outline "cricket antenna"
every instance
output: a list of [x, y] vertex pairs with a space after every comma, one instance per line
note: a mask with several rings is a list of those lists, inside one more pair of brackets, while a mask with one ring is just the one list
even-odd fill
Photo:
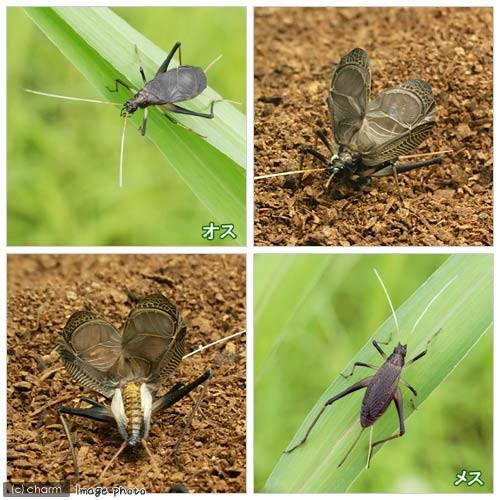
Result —
[[399, 325], [395, 311], [390, 297], [383, 281], [377, 270], [374, 267], [374, 271], [376, 275], [376, 276], [382, 287], [387, 299], [391, 309], [395, 324], [398, 338], [398, 343], [400, 339], [400, 332]]
[[123, 166], [124, 148], [125, 134], [128, 116], [125, 116], [124, 119], [123, 127], [122, 131], [120, 147], [120, 152], [119, 173], [119, 188], [123, 187]]
[[415, 323], [410, 333], [410, 337], [413, 334], [416, 329], [417, 326], [423, 317], [429, 309], [431, 306], [444, 291], [454, 282], [457, 277], [458, 276], [455, 276], [447, 282], [439, 291], [430, 301], [418, 318]]
[[314, 172], [323, 171], [326, 169], [324, 168], [314, 168], [312, 169], [306, 169], [289, 171], [263, 175], [257, 176], [254, 177], [254, 180], [258, 180], [275, 177], [285, 176], [292, 175], [300, 173], [309, 172]]
[[212, 346], [229, 340], [232, 338], [242, 335], [246, 333], [246, 329], [238, 332], [218, 340], [210, 343], [204, 346], [202, 346], [195, 350], [183, 356], [183, 360], [199, 352], [201, 352]]
[[26, 92], [34, 94], [39, 95], [55, 98], [66, 100], [94, 103], [101, 104], [105, 104], [119, 106], [119, 103], [112, 102], [93, 99], [88, 99], [70, 96], [67, 96], [49, 93], [42, 92], [29, 89], [24, 89]]
[[209, 69], [223, 57], [223, 55], [221, 54], [218, 56], [210, 63], [208, 65], [204, 70], [205, 73], [207, 73]]

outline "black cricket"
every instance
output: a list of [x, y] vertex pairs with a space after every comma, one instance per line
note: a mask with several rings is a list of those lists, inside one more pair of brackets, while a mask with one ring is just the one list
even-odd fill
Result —
[[323, 130], [316, 131], [316, 136], [326, 147], [331, 156], [327, 157], [313, 147], [304, 147], [301, 151], [300, 163], [302, 167], [305, 155], [311, 155], [324, 166], [326, 174], [330, 176], [326, 187], [333, 181], [333, 185], [345, 185], [359, 189], [370, 183], [372, 178], [393, 175], [400, 195], [397, 175], [406, 172], [442, 162], [442, 157], [437, 157], [421, 161], [397, 165], [398, 157], [410, 153], [429, 136], [436, 121], [436, 103], [429, 83], [420, 79], [409, 80], [397, 86], [383, 90], [375, 99], [370, 100], [371, 82], [371, 70], [368, 55], [363, 49], [357, 48], [342, 57], [340, 63], [333, 69], [327, 101], [335, 142], [330, 141]]
[[[139, 69], [144, 85], [133, 97], [125, 102], [121, 111], [121, 116], [126, 117], [130, 116], [139, 108], [144, 109], [143, 123], [140, 129], [142, 135], [145, 135], [148, 116], [147, 107], [155, 105], [162, 105], [171, 112], [210, 119], [214, 118], [213, 108], [215, 103], [220, 101], [215, 100], [210, 103], [210, 113], [197, 112], [182, 107], [174, 103], [191, 100], [201, 94], [207, 88], [207, 77], [202, 68], [188, 65], [182, 65], [181, 56], [181, 44], [178, 40], [174, 45], [152, 80], [147, 81], [142, 65]], [[132, 91], [129, 84], [119, 79], [115, 79], [115, 89], [107, 89], [112, 92], [118, 92], [118, 84]], [[169, 70], [169, 65], [177, 50], [179, 54], [179, 66]], [[176, 120], [166, 113], [162, 114], [173, 123], [178, 124]]]

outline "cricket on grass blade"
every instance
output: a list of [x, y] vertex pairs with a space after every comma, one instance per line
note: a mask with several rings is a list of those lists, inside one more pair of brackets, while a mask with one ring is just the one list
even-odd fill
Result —
[[[207, 80], [206, 73], [211, 66], [222, 57], [218, 56], [205, 70], [196, 66], [182, 65], [181, 54], [181, 42], [176, 42], [170, 51], [165, 60], [158, 69], [153, 79], [148, 82], [143, 67], [139, 62], [139, 70], [144, 86], [139, 90], [135, 89], [128, 83], [120, 79], [115, 79], [113, 88], [106, 87], [109, 92], [118, 92], [119, 85], [130, 91], [135, 95], [124, 103], [121, 112], [124, 122], [120, 144], [119, 186], [123, 186], [123, 159], [124, 141], [127, 119], [139, 109], [144, 109], [142, 125], [139, 129], [142, 135], [146, 135], [146, 130], [148, 118], [148, 106], [161, 106], [160, 111], [163, 116], [174, 124], [179, 125], [194, 133], [194, 131], [183, 125], [168, 113], [175, 113], [209, 119], [214, 119], [214, 104], [224, 99], [217, 99], [210, 102], [208, 113], [198, 112], [181, 107], [177, 103], [191, 100], [200, 95], [207, 87]], [[34, 94], [70, 100], [94, 103], [118, 105], [116, 103], [92, 99], [85, 99], [76, 97], [64, 96], [25, 89], [26, 91]], [[179, 66], [168, 70], [171, 61], [177, 51], [179, 58]], [[134, 46], [138, 60], [139, 59], [138, 46]]]
[[[399, 195], [398, 174], [442, 162], [441, 157], [397, 165], [398, 158], [411, 152], [428, 137], [436, 121], [436, 106], [431, 87], [426, 81], [419, 79], [409, 80], [395, 87], [382, 91], [374, 100], [370, 101], [371, 79], [370, 65], [367, 53], [363, 49], [357, 48], [341, 58], [340, 62], [333, 70], [327, 101], [335, 143], [330, 142], [323, 130], [317, 130], [316, 135], [329, 152], [329, 158], [314, 148], [306, 147], [302, 149], [300, 160], [300, 170], [259, 176], [255, 179], [319, 170], [324, 171], [329, 177], [325, 187], [344, 185], [360, 189], [369, 183], [373, 177], [394, 176]], [[324, 166], [320, 169], [301, 169], [306, 155], [312, 156]]]
[[[403, 397], [400, 386], [405, 387], [413, 393], [411, 400], [414, 409], [416, 409], [414, 397], [418, 397], [416, 389], [403, 379], [401, 375], [404, 368], [409, 366], [425, 356], [433, 339], [438, 335], [441, 329], [432, 334], [428, 340], [424, 350], [412, 357], [409, 361], [405, 361], [407, 353], [407, 346], [400, 343], [400, 331], [396, 313], [386, 288], [378, 272], [374, 271], [383, 289], [389, 304], [395, 324], [397, 336], [397, 344], [390, 355], [386, 355], [381, 345], [388, 345], [392, 339], [392, 333], [386, 341], [379, 341], [373, 339], [372, 344], [385, 361], [379, 366], [360, 361], [356, 361], [353, 365], [350, 373], [346, 375], [341, 373], [342, 378], [349, 379], [358, 367], [370, 368], [376, 371], [374, 375], [364, 378], [327, 400], [308, 428], [304, 436], [300, 442], [284, 452], [291, 453], [306, 442], [311, 432], [321, 416], [328, 407], [345, 396], [361, 389], [367, 389], [361, 405], [360, 418], [361, 429], [358, 435], [338, 465], [338, 467], [342, 466], [357, 443], [366, 428], [370, 428], [369, 446], [366, 467], [369, 467], [374, 448], [386, 442], [403, 436], [405, 431]], [[385, 413], [391, 402], [394, 402], [398, 415], [400, 429], [398, 433], [372, 443], [373, 424]], [[410, 334], [410, 338], [423, 317], [431, 306], [456, 278], [455, 276], [445, 284], [429, 302], [415, 322]]]
[[[121, 332], [89, 311], [79, 311], [72, 314], [63, 331], [63, 338], [60, 345], [60, 354], [66, 368], [76, 382], [100, 394], [112, 402], [107, 406], [85, 396], [81, 400], [90, 404], [90, 408], [74, 408], [63, 406], [58, 409], [69, 442], [73, 460], [76, 482], [80, 478], [77, 458], [67, 423], [64, 415], [74, 415], [116, 424], [124, 442], [102, 471], [101, 479], [113, 463], [127, 446], [135, 447], [142, 444], [157, 471], [159, 469], [146, 442], [149, 433], [152, 416], [173, 405], [197, 387], [203, 387], [173, 449], [174, 458], [177, 462], [177, 451], [207, 391], [212, 372], [208, 370], [188, 384], [176, 383], [163, 397], [155, 398], [161, 381], [170, 378], [181, 361], [190, 355], [184, 353], [184, 342], [186, 334], [186, 327], [177, 308], [162, 294], [157, 293], [146, 296], [132, 309]], [[246, 332], [239, 332], [229, 337], [210, 344], [206, 347]]]

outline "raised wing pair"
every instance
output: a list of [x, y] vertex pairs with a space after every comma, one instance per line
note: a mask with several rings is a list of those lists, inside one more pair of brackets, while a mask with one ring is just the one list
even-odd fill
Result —
[[[100, 421], [115, 422], [124, 441], [121, 447], [102, 472], [101, 477], [127, 445], [135, 446], [141, 443], [152, 458], [145, 440], [149, 433], [151, 417], [159, 411], [171, 406], [201, 384], [205, 384], [205, 391], [212, 372], [208, 370], [192, 383], [184, 385], [177, 382], [165, 396], [154, 400], [160, 381], [171, 376], [183, 357], [186, 328], [178, 310], [167, 298], [160, 294], [153, 294], [143, 298], [130, 313], [122, 331], [88, 311], [76, 311], [69, 319], [64, 329], [60, 350], [61, 357], [68, 371], [75, 381], [112, 401], [109, 407], [88, 398], [81, 399], [91, 404], [90, 408], [79, 408], [61, 407], [59, 411], [69, 440], [74, 462], [75, 472], [78, 479], [78, 466], [75, 452], [63, 414], [68, 414], [81, 416]], [[205, 392], [203, 390], [174, 449], [176, 451]]]
[[370, 102], [371, 78], [370, 64], [367, 53], [362, 49], [356, 48], [343, 57], [333, 71], [327, 101], [336, 144], [332, 143], [321, 130], [316, 132], [317, 136], [327, 147], [331, 155], [329, 159], [315, 149], [309, 147], [303, 148], [302, 155], [310, 154], [324, 164], [334, 183], [341, 181], [360, 187], [372, 177], [394, 175], [397, 182], [397, 174], [425, 166], [442, 162], [440, 157], [423, 161], [399, 165], [395, 164], [398, 157], [412, 152], [429, 134], [436, 121], [436, 106], [430, 85], [424, 80], [416, 79], [407, 81], [400, 85], [383, 91], [374, 100]]

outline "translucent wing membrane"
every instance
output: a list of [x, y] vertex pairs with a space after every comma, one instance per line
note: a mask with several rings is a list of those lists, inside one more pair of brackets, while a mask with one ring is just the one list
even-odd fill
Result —
[[357, 48], [343, 57], [332, 73], [331, 86], [327, 102], [329, 107], [336, 143], [346, 145], [350, 144], [354, 135], [361, 126], [369, 100], [371, 81], [371, 74], [369, 61], [367, 53], [363, 49]]
[[121, 334], [110, 324], [98, 318], [94, 314], [87, 311], [80, 311], [73, 314], [64, 328], [60, 351], [64, 364], [75, 381], [109, 398], [113, 395], [114, 389], [123, 383], [132, 380], [137, 380], [148, 383], [154, 383], [162, 376], [170, 375], [182, 359], [184, 352], [184, 340], [186, 329], [178, 311], [170, 301], [160, 294], [154, 294], [146, 297], [132, 310]]
[[385, 90], [374, 100], [369, 103], [367, 111], [359, 131], [353, 139], [353, 149], [361, 153], [364, 165], [371, 166], [380, 164], [411, 152], [428, 136], [436, 121], [436, 107], [431, 86], [425, 81], [416, 79], [405, 82], [399, 86]]
[[153, 382], [161, 377], [171, 375], [182, 359], [184, 352], [184, 341], [186, 333], [186, 328], [176, 307], [161, 294], [154, 294], [146, 297], [132, 310], [126, 323], [123, 335], [123, 348], [130, 358], [135, 358], [138, 370], [137, 376], [146, 378], [148, 382]]
[[113, 394], [115, 382], [110, 375], [111, 369], [121, 352], [121, 338], [117, 330], [110, 324], [98, 318], [92, 313], [88, 311], [76, 311], [69, 319], [63, 331], [63, 339], [60, 345], [60, 351], [61, 357], [68, 371], [77, 383], [100, 393], [109, 398]]

